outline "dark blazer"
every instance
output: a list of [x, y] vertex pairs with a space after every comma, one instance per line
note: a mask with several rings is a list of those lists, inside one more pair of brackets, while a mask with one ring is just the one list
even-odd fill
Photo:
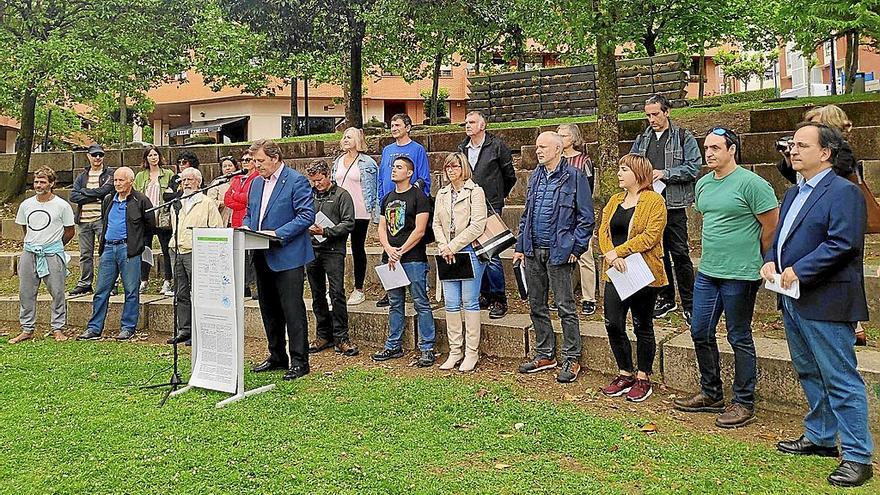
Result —
[[[148, 213], [145, 211], [153, 207], [152, 202], [143, 194], [133, 189], [126, 199], [126, 225], [127, 231], [126, 244], [128, 257], [140, 256], [145, 248], [145, 236], [154, 231], [156, 214], [152, 212]], [[103, 253], [105, 245], [105, 238], [103, 234], [107, 233], [108, 211], [116, 194], [115, 192], [104, 197], [102, 204], [102, 221], [103, 229], [99, 244], [99, 255]]]
[[[512, 161], [512, 154], [507, 145], [499, 138], [487, 132], [483, 146], [481, 147], [476, 167], [474, 167], [472, 180], [484, 190], [487, 202], [499, 213], [504, 205], [504, 201], [514, 186], [517, 180]], [[467, 148], [470, 138], [466, 137], [459, 145], [459, 151], [468, 156]]]
[[778, 273], [791, 266], [800, 282], [800, 298], [793, 303], [802, 317], [814, 320], [852, 322], [869, 320], [864, 285], [863, 263], [866, 208], [860, 188], [831, 172], [819, 182], [796, 217], [781, 250], [781, 259], [777, 259], [779, 232], [798, 190], [796, 185], [785, 192], [780, 211], [780, 219], [772, 247], [765, 256], [765, 261], [776, 263]]
[[[316, 221], [312, 195], [312, 189], [307, 179], [301, 174], [282, 164], [283, 169], [271, 194], [261, 230], [274, 230], [276, 235], [282, 239], [281, 244], [273, 243], [264, 253], [267, 264], [272, 271], [278, 272], [301, 267], [315, 259], [308, 229]], [[253, 230], [260, 230], [259, 219], [265, 180], [259, 175], [252, 181], [248, 197], [248, 209], [242, 224]]]

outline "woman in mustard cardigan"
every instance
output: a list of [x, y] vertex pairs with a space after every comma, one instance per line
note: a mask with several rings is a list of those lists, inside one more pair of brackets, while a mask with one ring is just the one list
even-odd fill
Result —
[[[604, 208], [599, 233], [599, 244], [604, 256], [603, 278], [606, 282], [604, 296], [604, 315], [609, 341], [619, 369], [619, 376], [601, 390], [604, 394], [615, 397], [626, 394], [626, 399], [637, 403], [647, 399], [652, 393], [650, 379], [656, 348], [653, 326], [653, 310], [658, 288], [667, 285], [663, 261], [663, 234], [667, 221], [667, 213], [664, 198], [652, 190], [652, 165], [645, 157], [629, 154], [619, 160], [618, 181], [624, 191], [611, 197]], [[611, 267], [621, 272], [627, 271], [625, 258], [635, 253], [640, 253], [654, 276], [654, 282], [622, 301], [615, 288], [605, 272]], [[626, 334], [626, 316], [629, 309], [632, 314], [634, 332], [637, 338], [637, 369], [633, 368], [631, 344]]]

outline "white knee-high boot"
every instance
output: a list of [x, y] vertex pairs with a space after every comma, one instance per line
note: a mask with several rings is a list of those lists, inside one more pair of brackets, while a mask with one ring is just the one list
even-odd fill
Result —
[[463, 359], [463, 347], [464, 339], [462, 325], [462, 316], [461, 311], [452, 312], [446, 311], [446, 320], [447, 334], [449, 346], [449, 355], [446, 361], [438, 367], [445, 371], [453, 368]]

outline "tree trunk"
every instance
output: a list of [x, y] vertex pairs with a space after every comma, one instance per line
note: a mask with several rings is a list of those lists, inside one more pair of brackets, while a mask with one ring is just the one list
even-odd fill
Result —
[[124, 91], [121, 91], [119, 98], [119, 145], [121, 150], [125, 147], [127, 134], [126, 129], [128, 117], [127, 112], [127, 99]]
[[603, 31], [597, 30], [597, 40], [596, 55], [597, 63], [598, 113], [597, 130], [598, 134], [599, 156], [597, 162], [599, 169], [596, 173], [599, 179], [596, 183], [599, 190], [600, 205], [604, 205], [613, 192], [618, 190], [617, 167], [619, 156], [618, 101], [618, 82], [616, 69], [615, 44], [612, 39], [605, 37]]
[[365, 35], [365, 22], [354, 20], [353, 33], [350, 48], [350, 72], [349, 74], [350, 86], [349, 98], [347, 102], [346, 116], [348, 120], [348, 125], [358, 128], [362, 128], [364, 123], [364, 119], [362, 103], [363, 89], [363, 71], [362, 67], [363, 59], [362, 55], [363, 47], [363, 39]]
[[656, 44], [657, 34], [649, 27], [644, 35], [642, 39], [643, 44], [649, 57], [655, 56], [657, 51]]
[[434, 64], [432, 78], [432, 90], [430, 104], [429, 119], [431, 125], [437, 125], [438, 121], [439, 91], [439, 82], [443, 55], [439, 50], [434, 59]]
[[480, 64], [481, 60], [480, 59], [481, 51], [482, 51], [480, 46], [477, 46], [475, 50], [475, 54], [474, 71], [475, 75], [479, 75], [480, 73]]
[[845, 35], [847, 50], [845, 58], [845, 94], [852, 94], [856, 75], [859, 65], [859, 56], [860, 34], [857, 30]]
[[298, 80], [296, 77], [290, 77], [290, 84], [291, 88], [290, 105], [291, 122], [290, 127], [290, 136], [298, 136], [298, 130]]
[[698, 92], [698, 99], [703, 101], [705, 89], [705, 67], [706, 69], [705, 49], [701, 48], [699, 59], [699, 69]]
[[305, 125], [305, 135], [311, 134], [310, 129], [309, 99], [309, 81], [307, 77], [303, 79], [304, 83], [304, 109], [305, 117], [304, 115]]
[[26, 182], [33, 145], [35, 126], [36, 94], [35, 90], [27, 89], [22, 99], [22, 106], [20, 128], [16, 141], [17, 152], [14, 164], [7, 183], [3, 189], [0, 202], [7, 203], [11, 201], [17, 196], [25, 191]]

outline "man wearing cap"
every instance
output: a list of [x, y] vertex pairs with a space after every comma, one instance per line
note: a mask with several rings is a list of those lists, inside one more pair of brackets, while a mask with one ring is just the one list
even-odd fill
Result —
[[102, 237], [102, 216], [101, 203], [105, 197], [114, 190], [113, 181], [113, 170], [104, 164], [105, 153], [100, 144], [93, 144], [88, 148], [87, 157], [90, 165], [75, 179], [70, 196], [70, 201], [76, 205], [74, 218], [78, 235], [78, 240], [80, 252], [80, 260], [79, 264], [81, 272], [80, 278], [75, 288], [70, 291], [70, 296], [76, 296], [92, 292], [92, 283], [94, 275], [94, 259], [95, 241]]

